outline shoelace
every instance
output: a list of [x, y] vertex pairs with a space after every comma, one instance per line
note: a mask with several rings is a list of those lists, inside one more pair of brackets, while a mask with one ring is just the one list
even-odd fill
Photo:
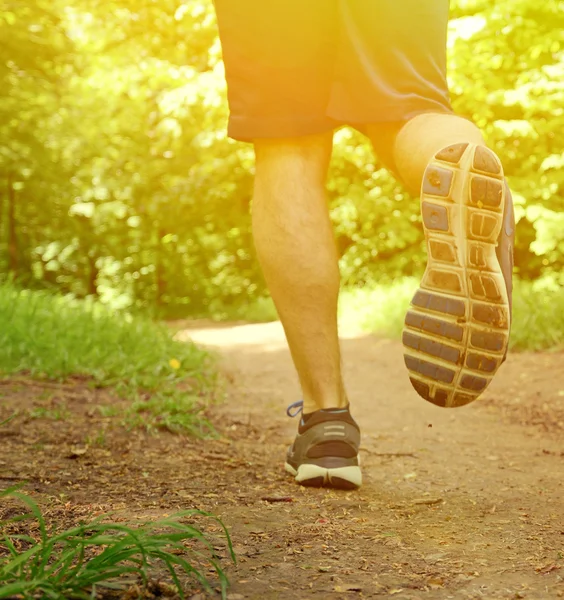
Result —
[[288, 406], [287, 411], [287, 415], [292, 418], [295, 417], [300, 414], [303, 410], [303, 400], [298, 400], [300, 401], [295, 402]]
[[[298, 401], [291, 404], [287, 407], [287, 415], [292, 418], [295, 417], [301, 413], [303, 413], [303, 406], [304, 404], [302, 399]], [[320, 412], [345, 413], [349, 411], [349, 407], [347, 404], [347, 407], [343, 409], [330, 408], [328, 409], [320, 409]]]

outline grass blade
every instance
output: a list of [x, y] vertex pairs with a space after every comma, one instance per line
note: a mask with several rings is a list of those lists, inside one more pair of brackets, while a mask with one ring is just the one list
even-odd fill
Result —
[[[180, 571], [210, 592], [213, 588], [199, 564], [211, 564], [219, 578], [224, 598], [229, 581], [215, 557], [212, 543], [196, 525], [183, 523], [182, 519], [198, 516], [209, 518], [220, 524], [231, 554], [234, 559], [230, 537], [222, 522], [212, 515], [196, 510], [182, 512], [160, 521], [143, 523], [132, 527], [125, 525], [101, 522], [105, 516], [99, 517], [90, 523], [75, 527], [53, 535], [49, 535], [46, 522], [37, 504], [15, 487], [0, 493], [0, 496], [11, 496], [23, 502], [32, 511], [26, 515], [7, 520], [5, 524], [21, 521], [24, 517], [39, 523], [40, 541], [27, 534], [4, 535], [4, 544], [9, 553], [0, 557], [0, 599], [18, 596], [29, 598], [39, 597], [60, 600], [73, 598], [88, 600], [96, 597], [96, 589], [103, 588], [122, 590], [133, 582], [121, 579], [130, 574], [141, 578], [144, 585], [148, 583], [152, 566], [158, 562], [165, 566], [180, 596], [184, 599], [184, 593], [179, 575]], [[186, 540], [193, 540], [202, 546], [203, 551], [185, 547]], [[33, 545], [20, 553], [15, 540]]]

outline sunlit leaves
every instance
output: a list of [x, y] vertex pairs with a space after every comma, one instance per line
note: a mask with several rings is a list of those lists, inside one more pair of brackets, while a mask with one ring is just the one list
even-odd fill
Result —
[[[9, 253], [9, 208], [13, 208], [18, 276], [29, 284], [55, 286], [79, 295], [96, 293], [165, 308], [207, 310], [215, 303], [243, 303], [263, 288], [251, 241], [249, 212], [254, 160], [252, 146], [228, 140], [226, 90], [211, 0], [0, 0], [0, 141], [0, 270], [12, 268]], [[517, 267], [522, 276], [535, 277], [545, 269], [562, 269], [564, 253], [559, 215], [564, 211], [564, 10], [557, 0], [456, 0], [452, 5], [449, 45], [449, 78], [455, 110], [481, 126], [489, 143], [501, 157], [517, 201], [518, 232]], [[327, 190], [344, 281], [351, 285], [420, 272], [425, 261], [417, 198], [410, 197], [375, 158], [365, 138], [345, 128], [337, 133]]]

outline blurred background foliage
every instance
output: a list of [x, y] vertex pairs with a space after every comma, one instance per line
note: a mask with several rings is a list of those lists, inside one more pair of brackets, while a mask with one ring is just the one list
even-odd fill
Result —
[[[226, 138], [227, 106], [221, 54], [211, 0], [0, 0], [0, 273], [29, 288], [50, 288], [79, 297], [93, 296], [116, 307], [146, 307], [161, 317], [229, 314], [266, 295], [251, 241], [249, 210], [253, 172], [253, 147]], [[452, 4], [449, 50], [450, 85], [454, 109], [478, 124], [502, 160], [514, 193], [518, 223], [515, 271], [523, 279], [533, 280], [546, 276], [558, 279], [564, 260], [564, 3], [556, 0], [455, 0]], [[421, 273], [426, 262], [417, 199], [408, 195], [372, 154], [365, 137], [344, 128], [338, 132], [328, 186], [345, 288], [357, 288]]]

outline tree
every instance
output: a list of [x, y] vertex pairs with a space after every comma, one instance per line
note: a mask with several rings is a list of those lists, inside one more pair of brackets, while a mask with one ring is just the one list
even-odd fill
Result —
[[[11, 272], [28, 286], [52, 286], [79, 296], [92, 295], [123, 305], [140, 304], [163, 312], [192, 314], [243, 303], [265, 290], [252, 246], [249, 212], [253, 171], [252, 147], [226, 138], [227, 106], [220, 51], [211, 0], [31, 0], [25, 3], [0, 0], [0, 35], [6, 42], [0, 50], [0, 220], [0, 271]], [[517, 263], [520, 276], [534, 279], [545, 272], [560, 272], [564, 258], [563, 202], [564, 148], [564, 16], [557, 1], [509, 0], [459, 0], [454, 3], [449, 52], [450, 84], [455, 109], [483, 128], [488, 140], [503, 160], [517, 203], [518, 230]], [[420, 272], [426, 262], [417, 199], [408, 195], [373, 156], [366, 139], [349, 129], [338, 131], [328, 187], [345, 285], [353, 286]]]

